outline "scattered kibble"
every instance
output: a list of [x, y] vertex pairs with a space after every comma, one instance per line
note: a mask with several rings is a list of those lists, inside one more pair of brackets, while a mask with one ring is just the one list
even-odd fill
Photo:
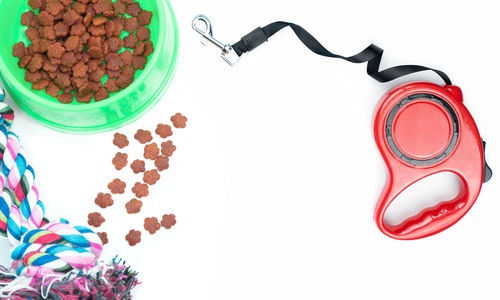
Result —
[[126, 237], [125, 237], [128, 242], [130, 246], [134, 246], [141, 242], [141, 232], [139, 231], [134, 230], [130, 230]]
[[128, 214], [136, 214], [140, 212], [143, 205], [142, 201], [141, 201], [137, 199], [133, 199], [126, 203], [126, 209]]
[[173, 143], [173, 142], [169, 140], [170, 141], [162, 142], [161, 147], [161, 153], [166, 156], [171, 157], [176, 149], [176, 147]]
[[158, 156], [160, 152], [160, 149], [159, 149], [157, 144], [156, 143], [153, 143], [146, 145], [144, 149], [144, 158], [146, 159], [155, 160]]
[[115, 145], [119, 148], [122, 149], [128, 146], [129, 144], [128, 138], [123, 134], [119, 133], [115, 133], [113, 143]]
[[151, 132], [147, 130], [145, 130], [139, 129], [134, 136], [134, 138], [142, 144], [145, 144], [152, 141], [153, 138]]
[[161, 225], [167, 230], [172, 228], [176, 223], [176, 216], [173, 214], [165, 214], [162, 218]]
[[170, 125], [164, 124], [158, 124], [156, 129], [155, 132], [157, 135], [164, 139], [173, 135], [172, 129]]
[[97, 228], [101, 226], [106, 220], [104, 218], [100, 213], [96, 212], [92, 213], [91, 212], [88, 216], [88, 223], [89, 225]]
[[157, 183], [160, 178], [160, 175], [156, 169], [154, 169], [152, 170], [146, 171], [143, 176], [143, 181], [148, 184], [151, 185], [153, 185]]
[[131, 168], [135, 174], [137, 174], [141, 173], [145, 171], [145, 162], [142, 160], [133, 160], [135, 161], [131, 164]]
[[145, 197], [149, 195], [148, 185], [137, 182], [132, 189], [132, 191], [136, 196], [137, 198], [141, 198]]
[[152, 217], [150, 218], [146, 218], [144, 222], [144, 226], [145, 230], [149, 232], [151, 234], [155, 234], [161, 227], [161, 226], [157, 218], [156, 217]]
[[114, 203], [111, 194], [107, 193], [106, 194], [102, 193], [99, 193], [95, 199], [95, 203], [103, 209], [112, 206]]
[[127, 166], [128, 162], [128, 155], [123, 153], [118, 152], [113, 159], [112, 162], [116, 169], [116, 170], [120, 170]]
[[106, 232], [99, 232], [97, 233], [102, 242], [103, 245], [105, 245], [109, 243], [108, 237]]
[[108, 184], [108, 188], [109, 188], [112, 194], [123, 194], [125, 191], [126, 185], [127, 184], [119, 179], [114, 179], [113, 181]]
[[186, 117], [179, 113], [178, 113], [171, 117], [171, 120], [175, 128], [184, 128], [186, 127], [187, 117]]
[[158, 156], [155, 161], [155, 165], [158, 170], [159, 171], [163, 171], [168, 169], [169, 167], [169, 158], [166, 156]]

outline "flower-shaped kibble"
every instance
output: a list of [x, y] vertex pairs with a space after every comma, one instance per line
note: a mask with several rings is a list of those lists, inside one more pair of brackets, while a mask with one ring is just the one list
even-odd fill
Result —
[[160, 151], [157, 144], [156, 143], [153, 143], [146, 145], [144, 149], [144, 158], [152, 160], [155, 160], [159, 154]]
[[125, 191], [126, 185], [127, 184], [119, 179], [114, 179], [113, 181], [108, 184], [108, 188], [109, 188], [112, 194], [123, 194]]
[[114, 203], [111, 194], [107, 193], [106, 194], [102, 193], [99, 193], [95, 199], [95, 203], [103, 209], [112, 206]]
[[171, 117], [172, 124], [173, 122], [174, 127], [179, 128], [184, 128], [186, 127], [187, 117], [186, 117], [179, 113], [178, 113]]
[[128, 202], [127, 202], [125, 206], [128, 214], [136, 214], [140, 212], [143, 205], [142, 201], [135, 199], [133, 199]]
[[126, 237], [125, 237], [128, 242], [130, 246], [134, 246], [141, 242], [141, 232], [139, 231], [134, 230], [130, 230]]
[[161, 150], [162, 154], [166, 156], [171, 157], [176, 149], [176, 147], [173, 143], [173, 142], [169, 140], [170, 141], [162, 142], [161, 146]]
[[158, 156], [155, 161], [155, 165], [158, 170], [159, 171], [163, 171], [169, 168], [169, 158], [166, 156]]
[[93, 212], [95, 213], [90, 213], [88, 216], [88, 223], [89, 225], [97, 228], [101, 226], [105, 221], [104, 217], [99, 213], [97, 212]]
[[144, 228], [151, 234], [155, 234], [161, 227], [161, 226], [156, 217], [151, 217], [153, 218], [146, 218], [144, 222]]
[[115, 145], [119, 148], [121, 149], [124, 148], [129, 145], [129, 142], [127, 138], [124, 134], [119, 133], [115, 133], [113, 143]]
[[132, 191], [136, 196], [137, 198], [141, 198], [145, 197], [149, 195], [148, 186], [147, 184], [144, 184], [137, 182], [132, 189]]
[[152, 135], [150, 131], [146, 130], [139, 129], [134, 136], [134, 138], [140, 142], [141, 144], [145, 144], [149, 142], [153, 139]]
[[124, 168], [128, 163], [128, 155], [123, 153], [118, 152], [113, 159], [112, 162], [116, 169], [116, 170], [120, 170]]
[[108, 244], [109, 240], [108, 239], [107, 233], [105, 232], [101, 232], [97, 233], [102, 242], [103, 246], [104, 245]]
[[160, 178], [160, 175], [156, 169], [154, 169], [152, 170], [147, 171], [144, 173], [143, 180], [144, 182], [150, 185], [153, 185], [157, 183]]
[[176, 216], [173, 214], [165, 214], [162, 218], [161, 225], [167, 229], [167, 230], [172, 228], [176, 223]]
[[134, 173], [137, 174], [141, 173], [145, 171], [145, 162], [142, 160], [134, 160], [134, 161], [130, 166]]
[[173, 135], [173, 132], [171, 126], [166, 124], [158, 124], [156, 129], [155, 132], [158, 135], [162, 138], [164, 139], [168, 137]]

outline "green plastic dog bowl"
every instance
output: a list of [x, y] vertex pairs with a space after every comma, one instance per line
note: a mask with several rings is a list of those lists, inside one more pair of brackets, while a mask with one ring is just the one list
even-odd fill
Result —
[[178, 56], [178, 31], [176, 19], [171, 5], [168, 0], [137, 0], [143, 9], [154, 12], [151, 23], [148, 27], [151, 31], [151, 40], [155, 48], [153, 53], [149, 57], [145, 69], [136, 71], [135, 80], [131, 85], [122, 91], [111, 94], [109, 98], [99, 102], [93, 102], [86, 104], [80, 104], [75, 101], [71, 104], [62, 104], [42, 91], [33, 90], [30, 83], [24, 80], [25, 70], [18, 66], [18, 59], [12, 55], [12, 49], [15, 44], [21, 41], [29, 46], [29, 42], [24, 33], [27, 26], [23, 26], [20, 22], [22, 13], [30, 10], [27, 0], [0, 0], [0, 19], [2, 23], [0, 27], [0, 76], [7, 91], [20, 107], [29, 115], [48, 127], [65, 132], [85, 134], [112, 130], [128, 124], [137, 119], [156, 104], [166, 90], [174, 75]]

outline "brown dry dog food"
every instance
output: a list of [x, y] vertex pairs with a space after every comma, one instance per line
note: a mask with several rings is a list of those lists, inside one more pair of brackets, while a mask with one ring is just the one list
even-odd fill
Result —
[[152, 170], [146, 171], [143, 176], [143, 181], [148, 184], [151, 185], [153, 185], [157, 183], [160, 178], [160, 175], [156, 169], [154, 169]]
[[145, 162], [142, 160], [136, 160], [131, 164], [131, 168], [135, 174], [137, 174], [141, 173], [145, 171]]
[[158, 147], [159, 146], [155, 143], [153, 143], [145, 146], [144, 151], [144, 158], [152, 160], [155, 160], [159, 154], [160, 150]]
[[[151, 25], [152, 12], [143, 10], [138, 2], [130, 0], [28, 0], [28, 4], [34, 10], [21, 14], [21, 24], [26, 26], [25, 35], [31, 43], [28, 47], [23, 43], [13, 44], [13, 55], [19, 59], [18, 66], [26, 69], [27, 73], [41, 73], [39, 79], [27, 74], [27, 79], [35, 90], [46, 90], [46, 94], [58, 99], [62, 103], [72, 103], [75, 99], [81, 103], [88, 103], [93, 100], [101, 101], [110, 97], [110, 93], [114, 93], [129, 86], [134, 80], [135, 71], [144, 69], [149, 55], [154, 51], [150, 31], [146, 26]], [[134, 49], [133, 55], [130, 51], [121, 52], [123, 47]], [[130, 34], [122, 40], [121, 36], [124, 30]], [[92, 66], [88, 60], [95, 60]], [[107, 73], [108, 79], [102, 80]]]
[[176, 147], [173, 143], [173, 142], [169, 140], [170, 141], [162, 142], [161, 146], [161, 150], [162, 154], [168, 157], [171, 157], [176, 149]]
[[179, 128], [184, 128], [186, 127], [187, 117], [186, 117], [179, 113], [178, 113], [171, 117], [172, 124], [173, 122], [174, 127]]
[[112, 162], [116, 169], [116, 170], [120, 170], [127, 166], [128, 162], [128, 155], [123, 153], [118, 152], [113, 159]]
[[128, 146], [129, 144], [129, 142], [127, 138], [124, 134], [119, 133], [115, 133], [113, 143], [115, 145], [119, 148], [122, 149]]
[[168, 137], [173, 135], [172, 129], [170, 125], [159, 123], [161, 124], [158, 124], [156, 129], [155, 132], [157, 135], [164, 139]]
[[153, 139], [152, 135], [150, 131], [146, 130], [139, 129], [134, 136], [134, 138], [142, 144], [145, 144], [149, 142]]
[[127, 202], [125, 206], [128, 214], [136, 214], [140, 212], [143, 205], [142, 201], [135, 199], [133, 199], [128, 202]]
[[144, 226], [145, 230], [149, 232], [151, 234], [155, 234], [159, 229], [160, 231], [161, 226], [157, 218], [156, 217], [152, 217], [150, 218], [145, 218], [144, 222]]
[[111, 194], [107, 193], [105, 194], [103, 193], [99, 193], [96, 198], [95, 201], [95, 203], [103, 209], [112, 206], [114, 203]]
[[139, 231], [134, 230], [130, 230], [128, 234], [127, 234], [125, 238], [128, 242], [130, 246], [134, 246], [141, 242], [141, 232]]
[[100, 213], [96, 212], [92, 213], [91, 212], [88, 216], [88, 223], [89, 225], [97, 228], [101, 226], [106, 220], [104, 218]]
[[163, 171], [168, 169], [169, 167], [169, 158], [166, 156], [158, 156], [155, 161], [155, 165], [158, 170], [159, 171]]
[[108, 188], [109, 188], [112, 194], [123, 194], [125, 191], [126, 185], [127, 184], [119, 179], [114, 179], [113, 181], [108, 184]]
[[161, 225], [168, 230], [169, 229], [171, 229], [176, 223], [176, 216], [173, 214], [165, 214], [162, 218]]
[[137, 198], [141, 198], [145, 197], [149, 195], [148, 185], [137, 182], [132, 189], [132, 191], [136, 196]]
[[97, 234], [101, 240], [102, 244], [105, 245], [109, 243], [108, 237], [106, 232], [98, 232]]

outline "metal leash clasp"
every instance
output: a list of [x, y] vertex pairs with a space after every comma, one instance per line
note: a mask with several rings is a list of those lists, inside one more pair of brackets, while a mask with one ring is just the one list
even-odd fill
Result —
[[192, 28], [201, 35], [203, 36], [201, 41], [203, 45], [207, 45], [207, 42], [209, 42], [217, 47], [222, 51], [221, 56], [229, 65], [233, 66], [239, 61], [239, 57], [230, 44], [224, 44], [219, 41], [213, 37], [212, 27], [211, 23], [207, 16], [201, 15], [197, 15], [193, 20], [192, 24]]

